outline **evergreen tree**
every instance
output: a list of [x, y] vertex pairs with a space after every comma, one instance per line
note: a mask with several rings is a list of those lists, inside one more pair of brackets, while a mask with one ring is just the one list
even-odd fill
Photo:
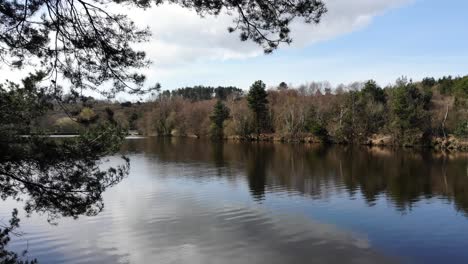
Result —
[[436, 82], [436, 80], [432, 77], [427, 77], [423, 79], [421, 83], [425, 87], [431, 88], [431, 87], [435, 86]]
[[287, 90], [288, 89], [288, 85], [284, 82], [281, 82], [278, 86], [278, 90]]
[[364, 85], [364, 87], [361, 92], [361, 95], [369, 97], [376, 102], [381, 103], [385, 103], [386, 101], [386, 96], [384, 90], [380, 87], [377, 84], [374, 80], [368, 80]]
[[243, 93], [242, 89], [240, 89], [236, 87], [231, 86], [227, 87], [223, 87], [219, 86], [218, 87], [214, 89], [215, 94], [215, 98], [219, 99], [220, 100], [224, 100], [228, 99], [228, 97], [232, 96], [235, 98], [239, 98]]
[[396, 141], [401, 144], [414, 144], [420, 141], [430, 127], [430, 115], [429, 111], [430, 97], [428, 100], [429, 95], [424, 94], [412, 83], [408, 83], [404, 84], [401, 84], [392, 90], [392, 94], [390, 102], [390, 110], [391, 120], [390, 127]]
[[467, 109], [468, 105], [468, 76], [466, 76], [456, 81], [453, 87], [453, 93], [455, 97], [455, 103], [456, 107], [463, 108]]
[[445, 77], [441, 78], [437, 81], [439, 92], [444, 95], [448, 95], [452, 94], [452, 91], [455, 80], [451, 77], [453, 76], [443, 76]]
[[356, 97], [354, 124], [355, 132], [354, 140], [361, 142], [365, 142], [372, 134], [376, 133], [384, 126], [386, 119], [385, 115], [386, 111], [386, 96], [384, 90], [377, 85], [375, 81], [371, 80], [366, 82], [363, 89], [359, 92], [357, 92]]
[[267, 119], [268, 109], [268, 105], [267, 107], [268, 102], [266, 89], [266, 85], [261, 80], [257, 80], [259, 81], [254, 82], [250, 88], [247, 98], [249, 106], [249, 108], [253, 111], [255, 120], [255, 129], [258, 136], [265, 127]]
[[229, 108], [226, 107], [221, 100], [218, 100], [214, 107], [213, 112], [210, 118], [212, 122], [212, 136], [215, 138], [222, 138], [223, 134], [223, 127], [224, 121], [228, 118], [230, 113]]

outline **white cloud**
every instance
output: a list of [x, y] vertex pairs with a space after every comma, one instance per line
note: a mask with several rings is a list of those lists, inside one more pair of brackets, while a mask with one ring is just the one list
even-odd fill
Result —
[[147, 52], [150, 59], [159, 67], [175, 67], [185, 63], [192, 62], [200, 59], [207, 60], [217, 60], [236, 59], [250, 57], [262, 54], [262, 52], [257, 46], [252, 43], [242, 43], [239, 39], [238, 35], [228, 33], [227, 29], [233, 19], [227, 15], [200, 17], [195, 12], [176, 5], [165, 4], [148, 10], [133, 10], [128, 14], [135, 22], [141, 26], [149, 26], [153, 35], [150, 41], [141, 46]]
[[316, 26], [307, 25], [302, 23], [295, 23], [293, 27], [293, 35], [296, 41], [296, 45], [300, 46], [309, 44], [320, 41], [331, 39], [340, 35], [352, 32], [361, 29], [370, 24], [375, 17], [393, 8], [412, 2], [412, 0], [355, 0], [351, 1], [347, 0], [325, 0], [328, 9], [328, 13], [323, 18], [320, 24]]
[[[203, 18], [199, 17], [195, 12], [176, 5], [167, 4], [146, 10], [133, 10], [128, 14], [140, 25], [148, 25], [153, 33], [152, 40], [141, 47], [148, 53], [148, 57], [153, 61], [156, 68], [178, 67], [182, 64], [198, 61], [223, 61], [227, 59], [242, 59], [262, 55], [262, 50], [255, 44], [251, 42], [241, 42], [237, 33], [229, 34], [226, 28], [232, 24], [232, 18], [223, 13], [217, 17], [208, 16]], [[410, 2], [412, 0], [325, 0], [329, 11], [323, 18], [319, 25], [304, 24], [298, 21], [292, 25], [292, 34], [294, 41], [291, 48], [299, 48], [320, 41], [331, 39], [337, 36], [361, 29], [370, 23], [374, 17], [388, 10]]]

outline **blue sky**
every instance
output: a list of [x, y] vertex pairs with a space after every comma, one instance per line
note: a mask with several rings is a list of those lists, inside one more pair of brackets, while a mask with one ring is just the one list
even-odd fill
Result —
[[[245, 89], [255, 80], [262, 79], [269, 85], [274, 85], [282, 81], [296, 85], [312, 81], [329, 81], [333, 84], [347, 83], [369, 79], [375, 79], [383, 86], [404, 75], [417, 80], [426, 76], [461, 75], [468, 74], [468, 20], [466, 16], [468, 1], [462, 0], [439, 1], [433, 0], [418, 0], [414, 1], [398, 1], [397, 6], [384, 7], [374, 13], [370, 22], [357, 28], [351, 28], [335, 34], [324, 40], [303, 41], [301, 45], [281, 48], [272, 55], [255, 54], [227, 59], [215, 57], [210, 59], [199, 58], [183, 62], [177, 66], [168, 65], [170, 74], [158, 76], [158, 72], [164, 72], [163, 67], [149, 70], [150, 81], [160, 81], [164, 89], [168, 89], [199, 84], [208, 85], [235, 85]], [[311, 26], [298, 34], [314, 34], [315, 27]], [[248, 43], [238, 43], [251, 48]], [[239, 53], [250, 52], [247, 48]], [[238, 41], [234, 37], [231, 41]]]

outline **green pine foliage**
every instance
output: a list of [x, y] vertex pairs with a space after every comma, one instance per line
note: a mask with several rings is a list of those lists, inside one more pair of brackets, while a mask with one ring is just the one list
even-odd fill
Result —
[[460, 122], [455, 129], [454, 132], [455, 135], [461, 138], [468, 138], [468, 120], [462, 122]]
[[389, 109], [390, 111], [390, 121], [389, 128], [394, 137], [394, 140], [400, 144], [407, 145], [411, 145], [420, 143], [419, 140], [423, 139], [427, 132], [429, 131], [431, 118], [429, 111], [430, 101], [430, 94], [423, 94], [412, 82], [401, 82], [398, 86], [392, 89], [390, 93], [391, 97]]
[[221, 138], [223, 137], [223, 133], [224, 123], [229, 117], [230, 112], [229, 110], [224, 104], [221, 100], [218, 100], [214, 107], [212, 115], [211, 114], [210, 119], [212, 122], [211, 134], [213, 138]]
[[266, 85], [261, 80], [257, 80], [259, 81], [254, 82], [250, 88], [249, 92], [247, 96], [247, 100], [250, 108], [254, 114], [255, 122], [255, 129], [258, 136], [266, 127], [268, 120], [268, 101], [267, 97], [268, 95], [266, 91]]
[[160, 97], [165, 98], [174, 97], [180, 97], [194, 102], [199, 101], [215, 99], [222, 100], [224, 101], [231, 97], [236, 98], [242, 96], [243, 92], [241, 89], [233, 86], [229, 86], [225, 87], [221, 86], [215, 87], [198, 85], [198, 86], [179, 88], [171, 91], [165, 90], [160, 93]]

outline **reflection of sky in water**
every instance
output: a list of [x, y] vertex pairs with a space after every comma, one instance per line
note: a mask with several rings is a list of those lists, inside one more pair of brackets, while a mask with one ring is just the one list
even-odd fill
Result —
[[[243, 163], [217, 168], [209, 163], [196, 161], [188, 162], [160, 160], [157, 155], [132, 154], [131, 175], [120, 184], [105, 193], [105, 210], [96, 217], [82, 217], [78, 220], [62, 219], [57, 227], [48, 225], [43, 217], [33, 216], [29, 219], [22, 218], [22, 230], [28, 234], [12, 245], [18, 251], [25, 248], [25, 239], [29, 240], [30, 255], [45, 263], [287, 263], [381, 263], [398, 260], [415, 261], [421, 263], [464, 263], [467, 256], [466, 248], [468, 244], [468, 220], [462, 213], [454, 210], [453, 204], [438, 198], [423, 199], [413, 204], [411, 209], [400, 212], [385, 194], [380, 194], [370, 207], [360, 192], [356, 191], [353, 196], [339, 189], [344, 187], [338, 183], [321, 186], [324, 195], [312, 196], [274, 183], [274, 179], [268, 178], [263, 195], [259, 197], [253, 194]], [[2, 217], [9, 214], [14, 203], [8, 201], [0, 210]]]
[[[462, 213], [453, 210], [453, 205], [444, 199], [433, 198], [417, 202], [409, 211], [398, 211], [382, 194], [371, 208], [363, 200], [362, 194], [356, 193], [352, 200], [347, 193], [336, 193], [324, 199], [311, 199], [293, 191], [286, 191], [282, 192], [277, 189], [271, 192], [267, 190], [264, 198], [259, 206], [272, 212], [298, 216], [335, 225], [345, 229], [364, 234], [369, 238], [373, 246], [384, 249], [394, 255], [414, 256], [425, 259], [429, 262], [438, 263], [446, 261], [446, 256], [450, 256], [452, 263], [464, 263], [467, 257], [466, 252], [468, 233], [468, 221]], [[208, 180], [193, 182], [188, 184], [179, 179], [173, 179], [173, 185], [186, 190], [199, 190], [198, 195], [205, 202], [215, 199], [223, 198], [232, 201], [241, 201], [251, 206], [256, 203], [251, 198], [246, 184]], [[227, 188], [235, 188], [236, 192], [226, 191]], [[427, 239], [432, 236], [438, 239]], [[207, 192], [210, 196], [206, 197]]]
[[[78, 220], [63, 219], [58, 226], [50, 226], [36, 216], [29, 219], [23, 219], [23, 231], [28, 234], [23, 238], [29, 240], [30, 255], [37, 257], [44, 263], [63, 262], [77, 263], [100, 262], [146, 263], [150, 260], [155, 260], [159, 263], [287, 263], [312, 260], [322, 262], [373, 263], [384, 259], [373, 251], [365, 237], [342, 230], [335, 226], [321, 223], [306, 218], [300, 213], [291, 214], [278, 212], [272, 207], [252, 201], [247, 185], [239, 178], [233, 181], [212, 177], [202, 180], [184, 177], [176, 177], [178, 168], [171, 168], [164, 170], [164, 176], [160, 175], [156, 168], [144, 159], [133, 159], [131, 176], [120, 185], [105, 194], [106, 209], [97, 217], [82, 217]], [[198, 168], [197, 172], [210, 174], [210, 169]], [[15, 248], [20, 249], [24, 246], [24, 242], [14, 244]]]

